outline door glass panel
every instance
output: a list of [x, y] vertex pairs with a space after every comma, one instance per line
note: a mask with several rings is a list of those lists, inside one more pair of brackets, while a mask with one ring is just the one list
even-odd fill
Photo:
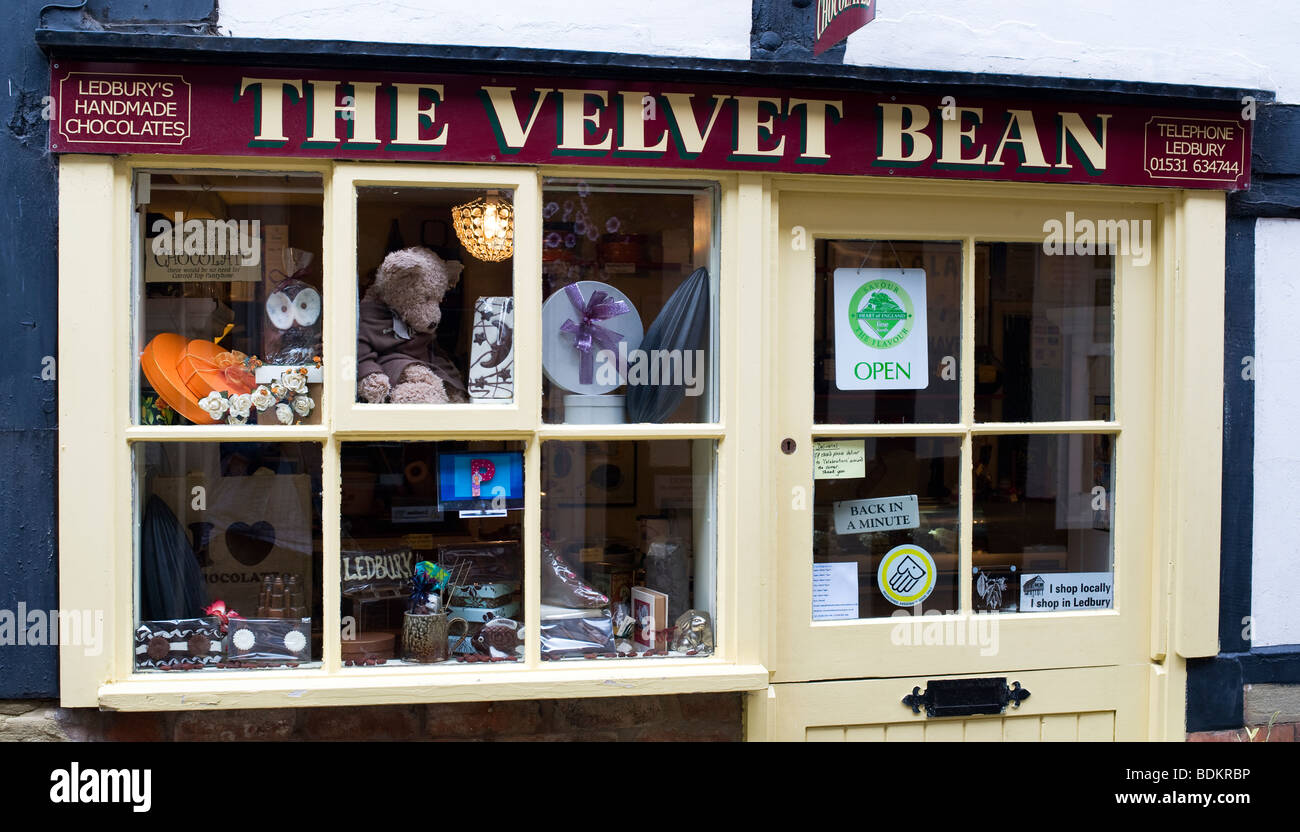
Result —
[[921, 610], [957, 610], [960, 439], [954, 438], [862, 438], [823, 440], [814, 443], [813, 620], [887, 617], [901, 611], [920, 614]]
[[817, 424], [916, 423], [953, 423], [959, 420], [959, 375], [962, 250], [960, 242], [861, 240], [817, 240], [815, 256], [815, 319], [814, 416]]
[[1113, 563], [1114, 437], [1108, 433], [980, 436], [973, 441], [974, 526], [972, 608], [1007, 612], [1070, 611], [1110, 608], [1113, 604]]
[[1110, 255], [1046, 254], [1041, 245], [1029, 243], [983, 243], [976, 246], [975, 317], [975, 416], [977, 421], [1016, 422], [1108, 419], [1111, 406], [1113, 366], [1113, 294], [1114, 258]]

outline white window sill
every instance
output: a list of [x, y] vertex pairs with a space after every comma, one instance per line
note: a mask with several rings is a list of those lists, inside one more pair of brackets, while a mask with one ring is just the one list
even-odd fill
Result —
[[136, 677], [98, 687], [99, 708], [114, 711], [152, 711], [376, 705], [638, 695], [738, 692], [766, 689], [770, 673], [762, 665], [737, 665], [693, 659], [647, 661], [643, 666], [583, 666], [548, 668], [534, 670], [467, 666], [429, 671], [401, 669], [394, 673], [374, 668], [345, 668], [329, 677], [312, 670], [274, 672], [255, 671], [215, 674], [199, 673], [193, 678], [181, 678], [181, 674], [167, 674], [160, 678]]

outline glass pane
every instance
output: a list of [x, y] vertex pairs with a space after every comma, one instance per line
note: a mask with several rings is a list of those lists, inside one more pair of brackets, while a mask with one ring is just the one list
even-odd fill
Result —
[[1046, 254], [1041, 245], [1029, 243], [983, 243], [976, 246], [976, 345], [975, 416], [978, 421], [1013, 422], [1110, 419], [1113, 366], [1112, 310], [1114, 259], [1111, 255]]
[[321, 639], [321, 446], [307, 443], [150, 443], [135, 444], [137, 511], [137, 569], [134, 662], [137, 671], [296, 666], [319, 659]]
[[710, 422], [716, 419], [716, 383], [717, 257], [715, 224], [716, 188], [708, 186], [552, 182], [544, 186], [543, 293], [543, 418], [549, 423]]
[[514, 394], [513, 338], [514, 320], [513, 281], [514, 212], [512, 191], [416, 187], [358, 187], [357, 272], [358, 276], [357, 395], [358, 402], [418, 404], [473, 403], [510, 403]]
[[975, 609], [1015, 612], [1103, 609], [1113, 606], [1113, 567], [1114, 437], [1109, 434], [975, 436], [973, 450], [974, 521], [973, 548], [973, 605]]
[[546, 661], [583, 656], [610, 658], [637, 655], [707, 655], [713, 652], [715, 627], [715, 443], [711, 440], [655, 440], [651, 441], [547, 442], [542, 446], [543, 532], [541, 651]]
[[960, 438], [851, 438], [814, 442], [813, 620], [875, 618], [905, 613], [921, 614], [922, 610], [957, 611]]
[[342, 658], [344, 665], [423, 664], [451, 661], [517, 661], [523, 659], [522, 524], [525, 443], [517, 441], [479, 441], [471, 442], [347, 442], [342, 445]]
[[894, 423], [951, 423], [959, 420], [960, 308], [962, 273], [962, 251], [960, 242], [817, 240], [815, 255], [815, 290], [814, 417], [817, 424]]
[[138, 218], [138, 287], [136, 336], [140, 358], [138, 397], [132, 420], [142, 425], [201, 424], [319, 424], [322, 389], [322, 187], [319, 175], [155, 172], [137, 174], [136, 197], [143, 205]]

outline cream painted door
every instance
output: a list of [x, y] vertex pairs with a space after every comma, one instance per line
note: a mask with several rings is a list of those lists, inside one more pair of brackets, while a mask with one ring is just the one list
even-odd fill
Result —
[[[789, 181], [773, 191], [777, 244], [778, 408], [772, 442], [779, 512], [771, 691], [758, 709], [772, 733], [786, 739], [1141, 737], [1147, 731], [1150, 693], [1155, 516], [1154, 416], [1161, 387], [1156, 357], [1157, 291], [1164, 260], [1150, 230], [1161, 228], [1159, 195], [1122, 201], [1096, 191], [980, 186], [883, 185], [860, 191], [839, 183]], [[913, 714], [900, 700], [927, 679], [1001, 676], [1030, 690], [1030, 699], [998, 718], [935, 719]], [[1115, 255], [1043, 250], [1051, 220], [1099, 227], [1120, 219], [1139, 234]], [[911, 352], [889, 349], [911, 337]], [[904, 327], [920, 328], [925, 313], [925, 340]]]

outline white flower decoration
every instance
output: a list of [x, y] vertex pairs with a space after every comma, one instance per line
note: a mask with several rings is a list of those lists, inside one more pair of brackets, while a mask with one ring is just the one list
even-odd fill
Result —
[[292, 408], [287, 404], [281, 403], [276, 405], [275, 410], [275, 414], [278, 421], [282, 424], [289, 425], [293, 423], [294, 419], [294, 414]]
[[247, 423], [248, 414], [246, 412], [241, 415], [232, 411], [227, 418], [227, 423], [233, 425], [242, 425]]
[[264, 411], [276, 403], [276, 399], [269, 389], [265, 385], [260, 385], [251, 393], [251, 400], [252, 404], [259, 412]]
[[220, 420], [229, 408], [229, 406], [225, 398], [218, 393], [214, 391], [199, 401], [199, 406], [207, 412], [214, 421]]
[[292, 408], [295, 414], [304, 418], [310, 414], [314, 408], [314, 402], [309, 396], [299, 395], [294, 397], [292, 404]]
[[307, 388], [305, 375], [294, 371], [285, 371], [281, 376], [280, 380], [281, 384], [291, 392], [298, 394], [305, 393]]
[[232, 417], [239, 417], [246, 420], [253, 402], [251, 394], [237, 394], [230, 397], [229, 404], [230, 413]]

